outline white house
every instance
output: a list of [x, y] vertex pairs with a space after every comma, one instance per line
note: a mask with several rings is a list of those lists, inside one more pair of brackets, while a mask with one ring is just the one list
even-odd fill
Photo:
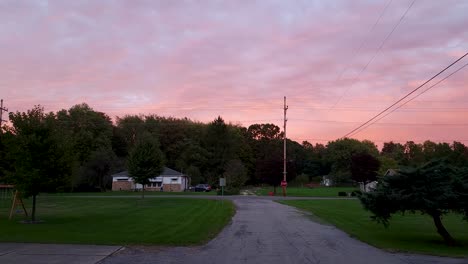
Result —
[[[369, 192], [377, 188], [378, 181], [373, 181], [366, 184], [362, 183], [360, 183], [360, 190], [364, 192]], [[384, 177], [387, 176], [393, 176], [399, 173], [397, 172], [399, 171], [392, 169], [388, 169], [384, 175]]]
[[[145, 190], [152, 191], [180, 192], [188, 189], [190, 182], [189, 176], [182, 174], [182, 173], [166, 167], [165, 166], [162, 174], [150, 179], [150, 183], [145, 186]], [[127, 171], [123, 171], [112, 175], [112, 191], [127, 190], [141, 190], [143, 186], [140, 184], [135, 183]]]

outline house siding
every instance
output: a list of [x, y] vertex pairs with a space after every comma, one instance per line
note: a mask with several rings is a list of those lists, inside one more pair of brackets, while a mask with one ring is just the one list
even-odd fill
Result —
[[[180, 192], [185, 190], [188, 188], [189, 178], [185, 175], [176, 171], [166, 168], [164, 169], [169, 173], [160, 175], [149, 180], [152, 183], [161, 183], [163, 187], [163, 191], [170, 192]], [[141, 190], [142, 188], [141, 184], [135, 184], [130, 176], [129, 176], [127, 170], [113, 175], [112, 189], [113, 191], [126, 190]], [[152, 191], [161, 191], [161, 187], [152, 187], [145, 186], [145, 190]]]
[[163, 191], [166, 192], [179, 192], [183, 191], [182, 186], [179, 184], [164, 184], [163, 187]]
[[132, 182], [128, 181], [114, 181], [112, 184], [112, 191], [125, 191], [132, 190]]

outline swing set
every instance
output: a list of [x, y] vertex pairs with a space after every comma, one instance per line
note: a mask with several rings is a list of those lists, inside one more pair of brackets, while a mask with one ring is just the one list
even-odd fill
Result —
[[15, 189], [14, 185], [6, 185], [0, 184], [0, 201], [2, 201], [2, 204], [0, 204], [0, 207], [4, 207], [5, 203], [5, 202], [9, 203], [8, 200], [12, 201], [10, 210], [9, 215], [9, 219], [10, 221], [13, 217], [14, 213], [18, 207], [22, 207], [21, 208], [27, 218], [28, 214], [23, 201], [22, 198], [21, 193], [17, 190]]

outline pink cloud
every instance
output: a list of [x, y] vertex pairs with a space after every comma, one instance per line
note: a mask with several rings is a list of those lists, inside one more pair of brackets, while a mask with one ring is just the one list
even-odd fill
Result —
[[[468, 19], [465, 14], [467, 3], [453, 0], [449, 2], [425, 1], [417, 2], [366, 70], [359, 74], [411, 1], [393, 1], [370, 36], [369, 31], [387, 2], [350, 1], [270, 2], [205, 2], [201, 3], [163, 2], [124, 2], [107, 5], [103, 2], [69, 1], [50, 2], [45, 6], [40, 1], [0, 3], [0, 67], [0, 93], [10, 110], [24, 111], [36, 104], [43, 104], [49, 110], [55, 111], [85, 101], [97, 110], [116, 116], [127, 114], [152, 113], [210, 121], [219, 115], [230, 121], [248, 125], [254, 120], [270, 120], [281, 127], [283, 95], [288, 97], [289, 134], [292, 139], [335, 139], [342, 136], [392, 103], [468, 50]], [[438, 108], [468, 107], [468, 82], [466, 69], [386, 118], [382, 122], [434, 123], [463, 122], [467, 113], [459, 109], [442, 112]], [[461, 139], [465, 136], [461, 127], [406, 127], [374, 125], [355, 136], [379, 140], [400, 138]], [[312, 122], [303, 119], [339, 122]], [[419, 108], [435, 108], [433, 112]], [[361, 43], [364, 47], [356, 54]]]

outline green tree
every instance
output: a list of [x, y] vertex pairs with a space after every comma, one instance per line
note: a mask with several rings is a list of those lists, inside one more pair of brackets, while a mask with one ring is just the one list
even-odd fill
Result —
[[273, 124], [268, 123], [266, 124], [253, 124], [248, 128], [248, 132], [250, 135], [252, 139], [259, 140], [263, 140], [282, 139], [282, 134], [279, 127]]
[[280, 128], [272, 124], [254, 124], [248, 127], [247, 134], [249, 138], [248, 142], [252, 146], [252, 150], [255, 158], [254, 173], [251, 183], [267, 183], [274, 186], [276, 192], [276, 186], [278, 186], [283, 178], [283, 147], [281, 137]]
[[6, 183], [7, 179], [6, 178], [7, 174], [12, 170], [12, 164], [11, 155], [9, 155], [8, 148], [8, 141], [13, 139], [11, 133], [7, 132], [5, 133], [0, 133], [0, 184], [5, 183]]
[[426, 162], [431, 160], [435, 158], [436, 154], [436, 152], [437, 144], [429, 140], [426, 140], [422, 145], [422, 150], [424, 157], [424, 159]]
[[159, 148], [158, 142], [152, 138], [147, 136], [137, 142], [135, 146], [130, 153], [127, 164], [129, 173], [135, 182], [142, 185], [142, 198], [144, 198], [145, 185], [149, 184], [149, 179], [156, 177], [163, 172], [164, 164], [163, 154]]
[[23, 112], [10, 113], [9, 117], [11, 121], [12, 125], [11, 131], [14, 136], [10, 150], [13, 157], [13, 171], [10, 176], [17, 189], [20, 190], [25, 197], [33, 196], [33, 201], [31, 219], [34, 223], [36, 219], [36, 197], [40, 192], [49, 191], [55, 191], [60, 187], [66, 186], [70, 180], [71, 168], [71, 157], [68, 151], [66, 139], [62, 137], [62, 134], [56, 125], [56, 116], [52, 113], [44, 114], [44, 109], [36, 105], [33, 109]]
[[331, 173], [333, 177], [334, 184], [351, 183], [351, 171], [352, 157], [357, 154], [369, 154], [375, 157], [378, 157], [379, 153], [377, 146], [373, 143], [367, 140], [361, 141], [354, 139], [345, 138], [334, 141], [328, 143], [327, 148], [324, 159], [331, 167]]
[[101, 148], [91, 153], [90, 157], [88, 159], [81, 169], [81, 175], [86, 179], [82, 180], [94, 188], [99, 188], [103, 192], [111, 188], [111, 182], [112, 180], [110, 176], [112, 171], [116, 164], [116, 160], [117, 158], [114, 153], [110, 148]]
[[457, 166], [461, 166], [468, 167], [468, 149], [463, 143], [454, 141], [452, 145], [452, 152], [449, 158], [450, 161]]
[[[73, 178], [72, 185], [73, 188], [77, 187], [82, 190], [90, 190], [96, 182], [88, 182], [87, 180], [93, 180], [93, 178], [83, 173], [96, 174], [101, 172], [93, 172], [89, 169], [98, 167], [89, 165], [90, 161], [96, 151], [104, 149], [111, 149], [112, 144], [113, 126], [110, 117], [103, 113], [95, 111], [86, 103], [82, 103], [71, 107], [70, 109], [57, 112], [57, 124], [62, 134], [70, 143], [74, 155]], [[87, 167], [84, 166], [88, 163]]]
[[327, 149], [323, 144], [318, 144], [318, 143], [314, 146], [307, 142], [305, 145], [303, 141], [304, 148], [306, 155], [304, 166], [303, 173], [309, 175], [309, 179], [310, 181], [313, 177], [326, 175], [330, 173], [331, 168], [331, 164], [326, 162], [325, 157]]
[[371, 155], [366, 153], [357, 153], [352, 156], [351, 161], [351, 174], [354, 181], [366, 184], [373, 181], [377, 180], [378, 171], [381, 165], [379, 159], [378, 159]]
[[378, 170], [378, 175], [382, 176], [390, 169], [398, 169], [399, 167], [399, 166], [398, 162], [394, 159], [390, 157], [385, 156], [381, 156], [377, 158], [379, 159], [381, 165], [379, 171]]
[[239, 145], [236, 143], [240, 140], [240, 136], [231, 126], [226, 124], [222, 118], [218, 117], [213, 121], [208, 124], [204, 139], [203, 146], [208, 152], [207, 166], [204, 169], [210, 184], [215, 184], [218, 180], [218, 178], [224, 174], [226, 164], [229, 160], [238, 159], [239, 153]]
[[441, 217], [450, 212], [462, 213], [468, 220], [468, 171], [457, 168], [440, 161], [433, 161], [416, 168], [401, 169], [397, 175], [387, 176], [383, 177], [373, 192], [363, 194], [360, 199], [365, 209], [369, 210], [374, 214], [373, 219], [387, 226], [391, 217], [394, 213], [413, 213], [418, 212], [429, 215], [433, 220], [438, 232], [448, 245], [454, 245], [455, 241], [443, 225]]
[[[127, 115], [122, 118], [117, 117], [116, 124], [117, 129], [114, 133], [114, 143], [121, 144], [123, 141], [125, 145], [127, 153], [129, 153], [143, 134], [145, 134], [145, 125], [143, 116]], [[114, 144], [113, 149], [121, 147]]]
[[225, 171], [223, 176], [226, 178], [226, 182], [227, 186], [232, 188], [235, 189], [239, 189], [244, 185], [248, 178], [247, 175], [247, 171], [245, 167], [241, 161], [239, 160], [232, 160], [227, 163], [225, 167]]
[[403, 164], [405, 157], [405, 148], [402, 144], [398, 143], [395, 143], [392, 141], [388, 142], [385, 142], [382, 149], [381, 154], [381, 156], [390, 158], [396, 161], [400, 164]]
[[405, 158], [403, 164], [408, 166], [409, 165], [417, 166], [423, 163], [424, 163], [424, 161], [423, 146], [412, 141], [407, 141], [404, 146], [405, 150]]
[[190, 177], [191, 185], [195, 185], [206, 182], [204, 178], [203, 178], [199, 168], [195, 166], [189, 166], [186, 171], [186, 174]]

